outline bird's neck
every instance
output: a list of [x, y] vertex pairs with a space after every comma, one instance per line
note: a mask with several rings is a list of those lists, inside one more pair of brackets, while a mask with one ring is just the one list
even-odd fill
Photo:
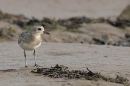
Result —
[[32, 33], [31, 31], [31, 35], [34, 36], [39, 36], [40, 38], [41, 34], [37, 33]]

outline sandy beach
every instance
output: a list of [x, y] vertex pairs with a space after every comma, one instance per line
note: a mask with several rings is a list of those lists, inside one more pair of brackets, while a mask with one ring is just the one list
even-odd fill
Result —
[[[57, 64], [64, 65], [70, 68], [71, 69], [77, 69], [86, 70], [87, 67], [93, 71], [98, 72], [99, 72], [103, 75], [111, 77], [115, 77], [117, 75], [121, 75], [126, 78], [130, 79], [130, 73], [129, 64], [130, 66], [129, 54], [130, 48], [126, 47], [121, 47], [105, 46], [91, 45], [87, 44], [67, 43], [42, 43], [41, 47], [40, 47], [36, 50], [37, 60], [39, 65], [45, 67], [49, 67], [53, 66]], [[85, 85], [92, 86], [98, 86], [97, 83], [100, 86], [122, 86], [121, 84], [117, 84], [98, 80], [96, 83], [95, 81], [81, 80], [76, 80], [74, 79], [68, 80], [60, 78], [61, 79], [55, 79], [46, 77], [36, 74], [31, 73], [31, 70], [35, 68], [34, 66], [33, 68], [34, 63], [34, 59], [31, 51], [27, 51], [27, 59], [29, 67], [30, 68], [24, 68], [24, 61], [23, 50], [18, 46], [16, 42], [3, 42], [5, 43], [0, 43], [1, 50], [0, 51], [0, 58], [1, 56], [0, 65], [0, 85], [7, 86], [7, 85], [12, 86], [41, 86], [45, 85], [52, 86], [52, 85], [59, 86], [69, 86], [70, 84], [73, 86], [80, 86], [78, 85], [87, 86]], [[7, 72], [2, 72], [2, 70], [6, 70], [8, 69], [17, 69]]]
[[[40, 66], [45, 67], [49, 67], [54, 66], [57, 64], [64, 65], [72, 69], [86, 70], [87, 66], [91, 70], [95, 72], [99, 72], [103, 75], [107, 77], [116, 77], [116, 75], [120, 75], [130, 80], [130, 48], [128, 47], [117, 46], [103, 45], [99, 45], [80, 43], [59, 43], [47, 42], [43, 42], [41, 46], [36, 50], [37, 61]], [[60, 0], [0, 0], [0, 8], [3, 12], [11, 14], [21, 14], [26, 16], [31, 19], [33, 15], [36, 18], [41, 19], [45, 17], [57, 19], [61, 19], [73, 17], [78, 16], [85, 16], [91, 18], [98, 18], [100, 17], [116, 19], [125, 7], [130, 4], [130, 0], [110, 0], [112, 1], [104, 0], [68, 0], [70, 1]], [[42, 75], [31, 73], [32, 70], [35, 69], [34, 64], [33, 51], [27, 51], [27, 56], [28, 68], [24, 68], [24, 52], [19, 46], [17, 42], [18, 34], [22, 32], [22, 30], [18, 29], [17, 33], [14, 37], [15, 41], [8, 41], [8, 40], [0, 42], [0, 86], [125, 86], [122, 84], [112, 83], [101, 80], [97, 81], [93, 81], [77, 79], [67, 79], [59, 78], [57, 79], [46, 77]], [[83, 36], [71, 33], [52, 31], [53, 33], [51, 40], [59, 40], [58, 42], [61, 42], [57, 37], [67, 39], [70, 37], [80, 38], [85, 37], [89, 38], [89, 36], [95, 35], [95, 37], [100, 36], [101, 33], [107, 34], [111, 34], [120, 38], [124, 37], [124, 33], [125, 34], [130, 31], [128, 27], [128, 30], [124, 31], [123, 30], [107, 24], [103, 23], [95, 24], [90, 24], [84, 25], [79, 29], [89, 34], [83, 34]], [[1, 22], [0, 27], [3, 28], [3, 26], [10, 26], [10, 23]], [[43, 37], [47, 40], [46, 36]], [[65, 34], [69, 34], [68, 36]]]
[[40, 19], [44, 17], [55, 18], [57, 19], [62, 18], [67, 18], [77, 16], [86, 16], [92, 18], [97, 18], [102, 17], [107, 18], [111, 17], [114, 18], [118, 16], [126, 6], [130, 4], [130, 1], [128, 0], [113, 0], [109, 1], [105, 0], [72, 0], [67, 1], [55, 0], [22, 0], [10, 0], [12, 1], [6, 0], [0, 0], [0, 9], [4, 11], [5, 12], [13, 14], [22, 14], [30, 18], [33, 16]]

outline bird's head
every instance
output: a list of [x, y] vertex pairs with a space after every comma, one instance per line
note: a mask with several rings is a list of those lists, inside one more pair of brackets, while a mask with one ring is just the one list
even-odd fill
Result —
[[43, 26], [34, 26], [31, 30], [32, 33], [42, 35], [40, 34], [46, 33], [44, 34], [50, 35], [50, 33], [45, 30]]

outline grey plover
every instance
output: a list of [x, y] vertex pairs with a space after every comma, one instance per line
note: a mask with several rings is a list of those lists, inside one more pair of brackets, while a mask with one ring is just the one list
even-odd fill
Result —
[[43, 26], [34, 26], [32, 29], [27, 31], [20, 34], [18, 41], [18, 43], [20, 46], [24, 51], [25, 63], [25, 67], [29, 67], [27, 66], [26, 55], [26, 50], [34, 50], [33, 56], [34, 54], [35, 65], [33, 66], [38, 66], [36, 61], [35, 50], [36, 48], [40, 46], [42, 42], [42, 37], [40, 36], [44, 33], [49, 35], [50, 33], [46, 31], [45, 30]]

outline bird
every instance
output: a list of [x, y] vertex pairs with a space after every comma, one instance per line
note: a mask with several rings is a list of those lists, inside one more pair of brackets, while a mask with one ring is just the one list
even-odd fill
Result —
[[44, 33], [48, 35], [50, 35], [50, 33], [45, 30], [43, 26], [33, 26], [32, 29], [29, 30], [21, 33], [19, 36], [18, 41], [19, 46], [24, 50], [25, 64], [25, 68], [29, 66], [27, 66], [26, 55], [26, 50], [30, 51], [34, 51], [33, 53], [35, 62], [35, 65], [33, 66], [38, 66], [36, 60], [35, 52], [36, 53], [35, 51], [36, 49], [37, 48], [41, 45], [42, 41], [42, 39], [41, 35]]

